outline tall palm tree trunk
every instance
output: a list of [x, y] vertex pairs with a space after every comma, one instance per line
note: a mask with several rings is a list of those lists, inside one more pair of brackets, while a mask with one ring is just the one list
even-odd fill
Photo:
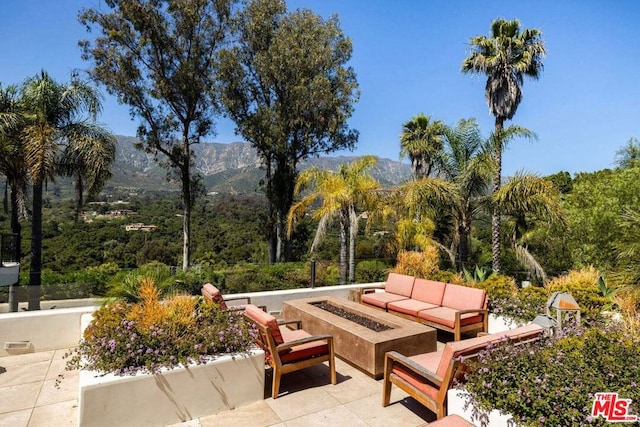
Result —
[[33, 209], [32, 220], [31, 243], [30, 280], [28, 290], [28, 311], [40, 310], [41, 286], [42, 250], [42, 212], [43, 182], [34, 183], [33, 190]]
[[[499, 274], [501, 270], [501, 243], [500, 238], [501, 224], [501, 220], [499, 208], [496, 205], [493, 209], [492, 218], [492, 268], [494, 273]], [[497, 115], [495, 122], [495, 155], [496, 169], [493, 182], [493, 194], [495, 194], [499, 191], [501, 186], [502, 152], [502, 139], [501, 135], [503, 128], [504, 118]]]
[[[21, 238], [22, 228], [20, 223], [19, 190], [15, 186], [11, 186], [10, 195], [10, 204], [11, 214], [10, 212], [11, 229], [12, 233], [16, 235], [16, 243], [13, 256], [16, 261], [21, 262]], [[15, 284], [11, 284], [9, 288], [9, 296], [8, 300], [10, 312], [18, 312], [18, 300], [16, 294], [17, 283]]]
[[349, 220], [347, 212], [342, 211], [340, 215], [340, 252], [339, 256], [340, 260], [340, 268], [339, 266], [340, 274], [340, 285], [347, 285], [347, 272], [348, 268], [347, 253], [347, 246], [348, 230]]
[[348, 276], [348, 280], [350, 284], [355, 283], [355, 255], [356, 241], [358, 226], [358, 218], [352, 205], [349, 209], [349, 257]]

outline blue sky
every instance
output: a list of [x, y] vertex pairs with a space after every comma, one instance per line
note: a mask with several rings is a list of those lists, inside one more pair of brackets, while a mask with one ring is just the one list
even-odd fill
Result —
[[[485, 136], [491, 131], [494, 123], [484, 100], [485, 77], [461, 74], [460, 65], [469, 52], [468, 40], [476, 34], [488, 35], [490, 23], [494, 18], [520, 19], [522, 26], [541, 29], [548, 53], [544, 61], [544, 70], [539, 81], [526, 80], [523, 89], [523, 100], [512, 123], [527, 127], [538, 134], [536, 142], [514, 140], [504, 154], [504, 173], [508, 175], [520, 170], [546, 175], [563, 170], [573, 173], [593, 171], [613, 166], [616, 151], [632, 137], [640, 137], [640, 1], [539, 0], [534, 2], [515, 1], [407, 0], [289, 0], [289, 9], [308, 8], [325, 17], [335, 12], [339, 17], [342, 29], [352, 40], [354, 49], [351, 64], [357, 73], [361, 96], [349, 125], [361, 133], [355, 154], [372, 154], [397, 160], [399, 156], [399, 137], [402, 123], [421, 112], [453, 125], [461, 118], [477, 117]], [[100, 0], [10, 0], [5, 2], [0, 20], [0, 81], [4, 85], [19, 82], [45, 68], [58, 81], [68, 81], [72, 70], [85, 67], [76, 41], [89, 37], [77, 20], [78, 9], [100, 5]], [[115, 134], [134, 135], [138, 122], [130, 120], [128, 109], [107, 96], [101, 121]], [[217, 134], [206, 139], [216, 142], [229, 142], [241, 140], [234, 132], [233, 122], [219, 120]]]

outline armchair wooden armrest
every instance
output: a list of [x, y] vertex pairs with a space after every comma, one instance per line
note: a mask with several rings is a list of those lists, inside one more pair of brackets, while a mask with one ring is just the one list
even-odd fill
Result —
[[324, 340], [328, 342], [329, 345], [332, 345], [333, 336], [326, 334], [321, 335], [316, 335], [303, 338], [287, 342], [276, 346], [276, 351], [280, 352], [281, 351], [290, 349], [293, 347], [307, 343], [312, 342]]
[[302, 323], [300, 319], [293, 319], [287, 320], [281, 319], [277, 321], [278, 325], [281, 326], [287, 325], [294, 324], [296, 325], [296, 329], [302, 329]]

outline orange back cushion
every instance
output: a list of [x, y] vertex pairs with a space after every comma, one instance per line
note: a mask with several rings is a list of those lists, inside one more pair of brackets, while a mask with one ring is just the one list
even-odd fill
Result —
[[413, 287], [411, 298], [417, 300], [437, 305], [441, 305], [446, 285], [445, 283], [424, 279], [420, 278], [416, 278]]
[[385, 285], [385, 291], [388, 292], [408, 297], [410, 297], [413, 288], [415, 277], [396, 273], [389, 273], [389, 275]]
[[481, 309], [486, 308], [486, 291], [482, 289], [477, 289], [459, 285], [450, 284], [446, 284], [442, 302], [442, 306], [459, 310], [474, 309]]
[[257, 323], [267, 328], [270, 332], [273, 338], [276, 345], [284, 343], [284, 340], [280, 331], [277, 321], [274, 316], [270, 315], [256, 306], [252, 304], [248, 304], [245, 309], [245, 312], [248, 317]]
[[204, 298], [215, 303], [219, 305], [219, 307], [223, 309], [228, 309], [221, 293], [215, 286], [210, 283], [206, 283], [202, 288], [201, 291]]

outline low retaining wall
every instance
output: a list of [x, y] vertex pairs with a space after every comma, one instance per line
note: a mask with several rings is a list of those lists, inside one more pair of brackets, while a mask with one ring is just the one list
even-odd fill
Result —
[[264, 400], [264, 351], [257, 350], [247, 355], [228, 355], [222, 356], [205, 364], [167, 370], [154, 374], [140, 374], [133, 376], [116, 376], [111, 374], [100, 376], [91, 371], [80, 371], [79, 424], [84, 427], [133, 426], [131, 427], [172, 425], [258, 401]]
[[61, 349], [67, 349], [77, 346], [81, 336], [81, 318], [83, 314], [90, 313], [96, 310], [97, 306], [84, 306], [86, 307], [66, 308], [25, 312], [7, 313], [0, 315], [0, 356], [4, 356]]

